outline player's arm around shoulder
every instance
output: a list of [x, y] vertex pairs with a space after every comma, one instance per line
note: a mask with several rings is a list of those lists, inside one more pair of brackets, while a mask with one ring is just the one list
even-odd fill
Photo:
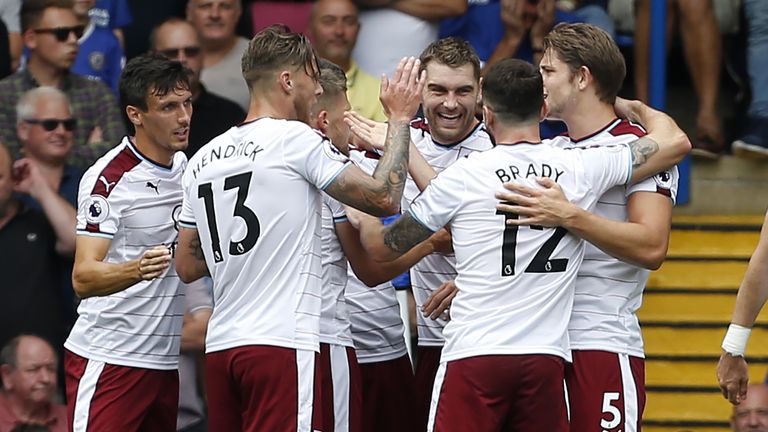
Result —
[[120, 263], [103, 262], [111, 245], [112, 240], [107, 238], [84, 235], [77, 235], [75, 258], [72, 277], [74, 289], [79, 297], [84, 298], [95, 296], [106, 296], [123, 290], [143, 280], [151, 280], [161, 275], [170, 266], [171, 256], [170, 248], [162, 245], [146, 250], [140, 258]]
[[618, 99], [615, 106], [618, 114], [623, 117], [641, 124], [646, 128], [648, 134], [629, 144], [633, 162], [633, 173], [630, 183], [634, 184], [643, 179], [670, 168], [679, 162], [690, 152], [691, 144], [687, 136], [671, 117], [662, 112], [649, 107], [641, 102]]
[[750, 332], [758, 315], [768, 299], [768, 212], [764, 220], [758, 244], [750, 259], [746, 272], [738, 291], [731, 324], [725, 337], [722, 346], [723, 350], [717, 368], [717, 377], [723, 394], [731, 403], [738, 404], [746, 398], [748, 379], [748, 370], [744, 355]]

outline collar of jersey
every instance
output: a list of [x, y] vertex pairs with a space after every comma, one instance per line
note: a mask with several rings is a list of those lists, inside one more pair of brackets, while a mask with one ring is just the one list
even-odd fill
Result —
[[568, 138], [575, 144], [582, 143], [606, 131], [611, 129], [620, 123], [623, 120], [619, 118], [616, 118], [610, 122], [605, 126], [594, 132], [588, 135], [577, 140], [569, 136]]
[[171, 165], [164, 165], [154, 161], [149, 158], [141, 153], [135, 145], [132, 140], [131, 136], [126, 136], [127, 145], [130, 150], [134, 152], [137, 157], [141, 160], [146, 162], [156, 167], [164, 170], [171, 171], [173, 167], [173, 157], [171, 161]]

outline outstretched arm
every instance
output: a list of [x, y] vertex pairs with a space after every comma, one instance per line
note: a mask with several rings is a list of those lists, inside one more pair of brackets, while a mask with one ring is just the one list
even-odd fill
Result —
[[735, 307], [731, 323], [722, 345], [723, 350], [717, 368], [717, 377], [723, 394], [732, 404], [738, 404], [747, 397], [748, 369], [744, 355], [750, 331], [756, 320], [768, 297], [768, 212], [764, 220], [758, 244], [750, 260], [743, 280], [737, 294]]

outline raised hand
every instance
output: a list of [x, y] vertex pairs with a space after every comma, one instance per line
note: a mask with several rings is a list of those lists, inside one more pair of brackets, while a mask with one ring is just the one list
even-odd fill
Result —
[[28, 158], [16, 160], [13, 165], [14, 179], [14, 192], [27, 194], [38, 200], [40, 200], [42, 194], [51, 190], [52, 188], [40, 171], [36, 162]]
[[387, 123], [379, 122], [366, 118], [354, 111], [349, 111], [344, 113], [344, 121], [349, 126], [354, 138], [353, 143], [366, 150], [384, 150], [385, 146], [387, 130]]
[[412, 56], [401, 59], [391, 81], [386, 76], [382, 76], [380, 92], [380, 99], [386, 113], [388, 113], [390, 119], [401, 120], [408, 120], [414, 117], [417, 111], [421, 101], [421, 96], [425, 81], [426, 71], [420, 71], [420, 61]]

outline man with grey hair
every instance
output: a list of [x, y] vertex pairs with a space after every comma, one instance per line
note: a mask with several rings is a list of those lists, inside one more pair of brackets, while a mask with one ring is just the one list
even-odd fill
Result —
[[[45, 213], [52, 228], [62, 240], [63, 250], [74, 251], [76, 206], [78, 185], [83, 173], [81, 169], [68, 165], [68, 159], [74, 144], [74, 132], [77, 122], [73, 115], [72, 107], [66, 94], [54, 87], [42, 86], [26, 92], [19, 100], [16, 107], [16, 130], [23, 158], [15, 162], [18, 197], [26, 207]], [[70, 252], [61, 258], [59, 287], [62, 303], [63, 321], [67, 331], [75, 319], [75, 299], [72, 288], [71, 273], [73, 263]]]
[[0, 375], [2, 379], [2, 392], [0, 392], [0, 430], [7, 431], [21, 424], [47, 426], [49, 431], [62, 432], [67, 430], [66, 420], [67, 415], [65, 406], [53, 403], [53, 398], [57, 390], [57, 355], [50, 343], [37, 336], [23, 334], [15, 337], [4, 346], [0, 352]]
[[247, 111], [249, 104], [249, 94], [247, 85], [241, 73], [241, 58], [248, 45], [248, 40], [235, 34], [236, 26], [242, 12], [242, 7], [239, 0], [189, 0], [186, 11], [186, 17], [199, 33], [203, 50], [203, 67], [200, 78], [202, 83], [212, 92], [232, 101], [238, 104], [243, 110]]

